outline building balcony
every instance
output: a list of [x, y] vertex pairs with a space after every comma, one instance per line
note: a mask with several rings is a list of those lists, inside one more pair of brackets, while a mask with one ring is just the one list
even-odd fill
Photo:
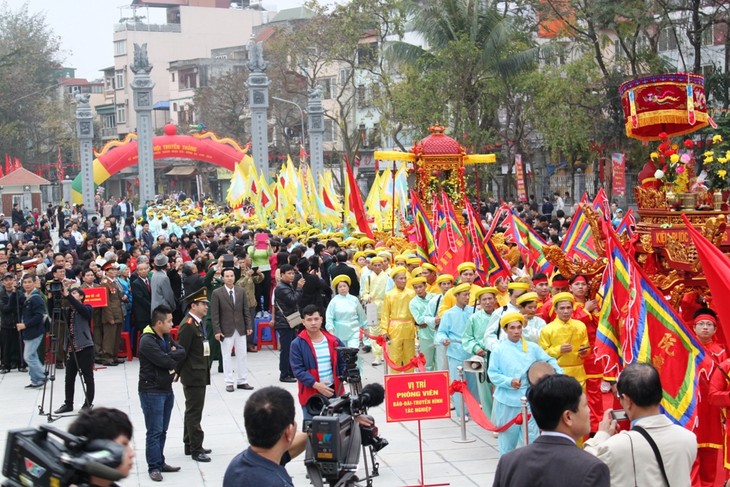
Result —
[[102, 128], [101, 131], [101, 136], [102, 140], [118, 139], [118, 132], [116, 128]]
[[181, 24], [150, 24], [139, 22], [129, 22], [127, 23], [114, 24], [114, 31], [117, 32], [131, 31], [150, 32], [162, 32], [181, 33]]

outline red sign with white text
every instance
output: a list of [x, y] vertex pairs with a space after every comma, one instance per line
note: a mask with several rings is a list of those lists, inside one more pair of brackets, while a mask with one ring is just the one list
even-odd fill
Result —
[[386, 418], [388, 422], [394, 422], [450, 418], [449, 377], [447, 371], [390, 375], [385, 375], [385, 394]]
[[524, 173], [524, 168], [521, 154], [515, 154], [515, 169], [517, 188], [517, 193], [519, 201], [523, 202], [527, 202], [527, 196], [525, 180]]
[[106, 307], [108, 303], [107, 289], [103, 287], [94, 287], [92, 288], [87, 288], [83, 289], [85, 295], [84, 304], [90, 305], [90, 306], [95, 308], [100, 307]]
[[622, 153], [613, 153], [612, 158], [613, 190], [613, 194], [620, 196], [624, 196], [626, 192], [625, 164], [626, 156]]

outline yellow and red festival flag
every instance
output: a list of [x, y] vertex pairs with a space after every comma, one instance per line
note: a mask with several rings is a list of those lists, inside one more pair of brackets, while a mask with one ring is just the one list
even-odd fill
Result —
[[580, 204], [574, 215], [569, 229], [565, 235], [563, 240], [562, 249], [568, 258], [575, 260], [576, 258], [591, 262], [596, 260], [598, 256], [590, 225], [583, 208]]
[[416, 232], [418, 256], [426, 262], [436, 262], [438, 257], [436, 242], [433, 230], [416, 192], [412, 190], [410, 191], [411, 199], [411, 203], [413, 218], [413, 222]]
[[662, 294], [647, 277], [638, 263], [626, 253], [612, 228], [606, 223], [606, 241], [608, 261], [603, 281], [604, 303], [601, 310], [596, 338], [596, 361], [602, 362], [606, 376], [615, 376], [628, 364], [636, 362], [651, 363], [660, 373], [663, 391], [662, 408], [664, 413], [677, 424], [689, 429], [694, 428], [697, 414], [697, 397], [698, 371], [706, 366], [705, 360], [710, 360], [695, 335], [689, 331]]
[[458, 222], [452, 205], [446, 193], [442, 191], [441, 196], [441, 202], [444, 214], [444, 222], [443, 229], [439, 231], [437, 245], [439, 258], [437, 264], [439, 273], [447, 273], [455, 276], [458, 275], [457, 266], [463, 262], [471, 260], [471, 256], [470, 247], [466, 245], [463, 233]]
[[488, 284], [487, 278], [487, 274], [489, 270], [486, 266], [488, 265], [483, 245], [485, 232], [482, 227], [480, 219], [474, 210], [471, 204], [465, 195], [463, 203], [467, 213], [466, 221], [467, 227], [466, 235], [472, 247], [472, 259], [476, 267], [477, 281], [483, 286]]

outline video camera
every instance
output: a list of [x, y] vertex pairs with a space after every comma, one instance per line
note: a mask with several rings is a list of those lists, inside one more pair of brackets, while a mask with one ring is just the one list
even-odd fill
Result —
[[47, 282], [48, 291], [54, 294], [55, 295], [59, 295], [63, 292], [64, 282], [58, 279], [54, 279]]
[[[337, 347], [346, 365], [346, 375], [340, 378], [350, 384], [352, 391], [338, 398], [328, 398], [318, 394], [310, 397], [305, 406], [313, 418], [307, 430], [308, 436], [305, 461], [308, 473], [313, 485], [319, 487], [323, 486], [325, 481], [331, 486], [353, 486], [357, 480], [355, 476], [359, 463], [360, 449], [369, 448], [373, 467], [373, 476], [377, 475], [378, 466], [373, 455], [388, 445], [388, 441], [381, 437], [372, 417], [367, 415], [367, 408], [377, 406], [384, 401], [384, 387], [379, 384], [368, 384], [360, 391], [360, 374], [357, 365], [357, 348]], [[372, 481], [366, 456], [365, 465], [367, 486], [372, 486]], [[356, 415], [364, 418], [371, 424], [365, 425], [357, 422]]]
[[[111, 440], [96, 440], [88, 441], [83, 437], [79, 437], [47, 425], [41, 425], [38, 429], [30, 428], [9, 430], [2, 472], [6, 479], [2, 484], [3, 487], [19, 487], [31, 485], [35, 487], [55, 486], [60, 487], [75, 485], [81, 487], [88, 485], [89, 477], [93, 476], [113, 481], [120, 480], [124, 475], [115, 469], [123, 462], [125, 447]], [[62, 442], [51, 438], [49, 434], [60, 438]]]

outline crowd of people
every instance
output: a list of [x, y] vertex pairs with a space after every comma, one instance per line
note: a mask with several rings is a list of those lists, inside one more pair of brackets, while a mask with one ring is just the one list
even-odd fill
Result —
[[[689, 485], [690, 469], [697, 485], [713, 485], [721, 442], [703, 442], [699, 435], [721, 432], [720, 406], [727, 406], [727, 385], [708, 372], [704, 379], [698, 430], [670, 452], [657, 428], [679, 437], [666, 421], [642, 419], [659, 415], [655, 378], [647, 366], [608, 382], [595, 362], [594, 345], [600, 309], [585, 277], [518, 273], [479, 284], [474, 262], [460, 262], [456, 275], [440, 273], [434, 264], [422, 261], [409, 246], [386, 245], [358, 233], [324, 232], [304, 224], [272, 229], [248, 227], [237, 223], [226, 208], [183, 200], [145, 204], [137, 217], [127, 200], [120, 200], [108, 213], [88, 219], [82, 207], [75, 207], [69, 220], [57, 218], [59, 238], [54, 244], [46, 219], [40, 217], [31, 238], [12, 229], [0, 221], [0, 316], [0, 373], [16, 370], [30, 373], [28, 388], [44, 387], [43, 338], [48, 330], [59, 345], [51, 357], [56, 369], [66, 369], [65, 399], [57, 414], [75, 410], [75, 375], [84, 377], [85, 391], [81, 409], [90, 410], [94, 403], [94, 365], [116, 367], [123, 336], [128, 336], [134, 353], [140, 357], [139, 393], [146, 425], [146, 457], [150, 478], [160, 482], [163, 473], [180, 470], [165, 462], [164, 449], [173, 401], [172, 380], [180, 378], [185, 396], [184, 447], [194, 461], [210, 462], [201, 423], [205, 394], [215, 361], [227, 392], [252, 391], [247, 374], [248, 353], [256, 353], [253, 332], [258, 322], [272, 321], [279, 341], [279, 381], [299, 383], [298, 399], [306, 420], [312, 416], [303, 406], [312, 394], [341, 395], [342, 358], [336, 347], [361, 348], [358, 367], [389, 367], [394, 374], [420, 352], [424, 354], [426, 371], [447, 370], [454, 380], [463, 361], [476, 356], [485, 360], [483, 373], [465, 373], [466, 385], [490, 420], [500, 427], [520, 413], [521, 397], [528, 395], [533, 412], [527, 428], [533, 449], [511, 454], [523, 439], [517, 424], [498, 435], [499, 452], [503, 455], [494, 485], [518, 485], [525, 454], [549, 459], [540, 452], [551, 442], [583, 442], [603, 463], [576, 456], [597, 480], [590, 485], [607, 485], [607, 464], [612, 485], [627, 485], [631, 462], [625, 459], [627, 440], [636, 449], [634, 477], [643, 479], [654, 453], [634, 435], [616, 434], [616, 423], [604, 409], [604, 394], [614, 392], [616, 409], [625, 409], [631, 420], [644, 426], [663, 454], [673, 485]], [[534, 201], [513, 206], [549, 242], [559, 243], [570, 224], [561, 196], [555, 194], [556, 209], [548, 197], [540, 208]], [[293, 416], [288, 414], [265, 427], [282, 426], [281, 443], [261, 440], [253, 430], [265, 425], [251, 425], [251, 447], [290, 447], [295, 437], [289, 430]], [[695, 313], [696, 333], [711, 344], [718, 318], [704, 307]], [[530, 385], [527, 374], [535, 363], [547, 364], [556, 378]], [[90, 287], [104, 295], [105, 306], [84, 304]], [[454, 394], [455, 415], [461, 416], [461, 393]], [[483, 215], [487, 223], [496, 209], [489, 202]], [[244, 454], [237, 461], [255, 463], [262, 459]], [[263, 402], [275, 400], [277, 392], [268, 388]], [[646, 478], [660, 484], [652, 469]]]

